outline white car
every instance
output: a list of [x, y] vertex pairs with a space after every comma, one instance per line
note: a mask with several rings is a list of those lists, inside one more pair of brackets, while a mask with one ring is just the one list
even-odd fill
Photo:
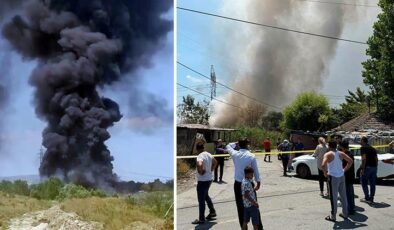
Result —
[[[316, 158], [310, 155], [304, 155], [294, 158], [292, 161], [292, 165], [295, 171], [299, 177], [303, 178], [307, 178], [311, 176], [315, 176], [318, 175], [317, 161]], [[378, 154], [378, 163], [377, 178], [383, 178], [394, 177], [394, 154], [385, 153], [383, 154]], [[360, 174], [359, 170], [361, 163], [360, 149], [361, 145], [349, 145], [350, 148], [354, 155], [354, 166], [356, 177], [358, 179]], [[351, 149], [355, 147], [357, 149]]]

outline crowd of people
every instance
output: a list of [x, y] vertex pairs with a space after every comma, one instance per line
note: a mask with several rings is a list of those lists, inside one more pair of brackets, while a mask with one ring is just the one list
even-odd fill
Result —
[[[213, 181], [216, 182], [223, 182], [223, 170], [225, 157], [223, 154], [228, 154], [231, 158], [234, 164], [234, 193], [238, 216], [239, 224], [241, 229], [247, 229], [247, 224], [251, 219], [254, 229], [263, 229], [256, 192], [261, 188], [261, 178], [256, 158], [249, 150], [249, 139], [243, 138], [235, 143], [230, 143], [225, 146], [220, 138], [215, 144], [215, 153], [214, 155], [204, 150], [204, 143], [197, 143], [196, 148], [198, 153], [197, 160], [197, 194], [199, 205], [199, 218], [192, 222], [194, 224], [201, 224], [208, 220], [216, 218], [216, 211], [213, 203], [209, 195], [209, 189]], [[327, 143], [323, 137], [318, 138], [318, 144], [312, 156], [316, 158], [319, 175], [319, 187], [321, 196], [329, 198], [331, 206], [331, 212], [325, 219], [329, 221], [336, 221], [337, 205], [339, 198], [342, 208], [342, 212], [338, 215], [346, 220], [349, 215], [355, 214], [355, 206], [354, 189], [353, 184], [355, 180], [354, 157], [352, 153], [349, 149], [349, 143], [340, 139], [333, 140]], [[365, 197], [360, 200], [362, 202], [373, 203], [376, 189], [377, 169], [378, 160], [377, 156], [377, 152], [373, 147], [369, 145], [367, 137], [361, 137], [361, 155], [360, 178], [362, 189]], [[281, 142], [279, 138], [276, 144], [278, 150], [282, 153], [277, 157], [282, 161], [283, 171], [283, 175], [287, 177], [287, 172], [291, 170], [290, 158], [294, 154], [284, 153], [296, 151], [294, 155], [300, 154], [304, 150], [304, 146], [299, 138], [295, 143], [290, 143], [287, 139]], [[271, 143], [268, 137], [263, 142], [263, 148], [267, 153], [264, 158], [264, 162], [271, 162], [270, 154], [271, 150]], [[209, 214], [205, 217], [205, 202], [209, 209]], [[324, 195], [324, 185], [325, 181], [327, 185], [327, 193]], [[215, 154], [221, 154], [220, 156], [215, 156]]]

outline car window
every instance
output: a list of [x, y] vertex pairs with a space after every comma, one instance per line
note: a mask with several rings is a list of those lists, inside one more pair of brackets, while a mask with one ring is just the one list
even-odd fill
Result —
[[354, 156], [360, 156], [360, 149], [354, 149], [350, 151], [352, 152]]

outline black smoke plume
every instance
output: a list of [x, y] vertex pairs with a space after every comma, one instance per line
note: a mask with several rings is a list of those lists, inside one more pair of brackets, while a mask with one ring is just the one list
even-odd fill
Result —
[[113, 171], [113, 158], [104, 142], [111, 137], [107, 129], [122, 118], [117, 103], [108, 98], [100, 97], [96, 89], [122, 79], [125, 73], [132, 73], [140, 67], [149, 67], [152, 55], [162, 44], [166, 35], [172, 28], [172, 22], [162, 17], [172, 6], [172, 1], [136, 0], [94, 0], [90, 1], [72, 0], [26, 0], [23, 6], [23, 10], [3, 26], [2, 34], [24, 58], [37, 60], [39, 63], [31, 75], [30, 84], [35, 87], [35, 98], [36, 114], [48, 123], [43, 133], [43, 145], [46, 149], [39, 169], [41, 176], [61, 176], [66, 180], [94, 187], [105, 187], [118, 180]]

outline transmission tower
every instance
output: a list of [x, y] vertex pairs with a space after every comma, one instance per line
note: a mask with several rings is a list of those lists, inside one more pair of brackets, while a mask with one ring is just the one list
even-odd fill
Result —
[[213, 65], [211, 65], [211, 72], [210, 76], [211, 80], [211, 102], [216, 96], [216, 77]]
[[43, 157], [44, 153], [44, 150], [42, 145], [40, 148], [39, 156], [40, 160], [40, 165], [42, 162]]

